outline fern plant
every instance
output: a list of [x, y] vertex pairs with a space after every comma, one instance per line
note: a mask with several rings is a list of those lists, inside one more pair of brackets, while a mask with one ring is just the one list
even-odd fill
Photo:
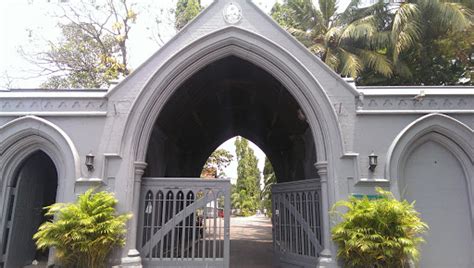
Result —
[[54, 219], [54, 220], [43, 223], [34, 237], [38, 249], [45, 249], [54, 247], [57, 260], [65, 267], [81, 267], [96, 268], [105, 267], [108, 255], [114, 247], [125, 245], [126, 222], [132, 216], [128, 214], [117, 215], [115, 208], [114, 208], [118, 201], [113, 194], [104, 191], [96, 192], [92, 189], [79, 196], [75, 203], [57, 203], [45, 208], [47, 210], [46, 215]]
[[[345, 263], [346, 267], [396, 268], [403, 267], [409, 267], [412, 261], [416, 262], [419, 257], [418, 247], [424, 240], [420, 235], [427, 231], [428, 227], [419, 217], [419, 213], [415, 211], [414, 204], [406, 201], [398, 201], [390, 192], [377, 188], [380, 198], [370, 200], [366, 197], [362, 198], [351, 197], [347, 200], [338, 201], [333, 208], [332, 212], [343, 219], [332, 230], [332, 238], [338, 246], [338, 256]], [[339, 208], [344, 208], [348, 211], [344, 214], [335, 210]]]

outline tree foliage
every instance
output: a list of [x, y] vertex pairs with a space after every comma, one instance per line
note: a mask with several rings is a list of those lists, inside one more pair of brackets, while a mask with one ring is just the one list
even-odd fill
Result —
[[59, 16], [60, 21], [57, 26], [61, 29], [62, 36], [57, 40], [48, 41], [48, 50], [33, 54], [29, 54], [23, 51], [24, 56], [31, 62], [40, 68], [40, 75], [49, 77], [46, 82], [41, 85], [47, 88], [99, 88], [108, 87], [113, 81], [126, 76], [130, 73], [127, 43], [130, 31], [137, 18], [137, 14], [127, 0], [107, 0], [101, 1], [84, 0], [67, 3], [59, 3], [63, 13]]
[[272, 195], [271, 188], [273, 184], [277, 183], [277, 180], [274, 172], [273, 167], [268, 157], [267, 158], [266, 156], [264, 165], [263, 174], [264, 187], [262, 191], [262, 197], [263, 207], [267, 212], [267, 214], [270, 218], [272, 214]]
[[260, 172], [258, 168], [258, 160], [249, 144], [247, 139], [238, 136], [235, 141], [236, 153], [238, 166], [237, 167], [237, 183], [232, 198], [233, 207], [239, 209], [240, 209], [242, 215], [248, 216], [255, 213], [260, 203]]
[[387, 48], [388, 53], [392, 55], [395, 71], [395, 75], [390, 79], [383, 78], [376, 74], [368, 72], [362, 74], [358, 82], [363, 85], [368, 84], [393, 85], [436, 85], [459, 84], [473, 84], [472, 76], [473, 67], [474, 37], [473, 12], [468, 7], [468, 3], [463, 4], [458, 1], [426, 0], [409, 0], [393, 11], [388, 10], [389, 17], [388, 26], [382, 29], [390, 35], [390, 44]]
[[473, 23], [472, 1], [426, 0], [407, 0], [399, 6], [387, 3], [382, 0], [368, 7], [359, 7], [359, 0], [353, 0], [342, 13], [337, 13], [336, 0], [318, 0], [318, 9], [311, 0], [287, 0], [282, 4], [276, 3], [272, 10], [272, 17], [334, 70], [342, 75], [356, 78], [359, 85], [433, 85], [456, 84], [474, 84], [472, 77], [474, 68]]
[[186, 24], [197, 16], [202, 9], [203, 9], [201, 5], [200, 0], [178, 0], [176, 7], [175, 14], [175, 27], [178, 31], [182, 29]]
[[228, 151], [221, 148], [214, 151], [209, 157], [204, 165], [201, 173], [201, 177], [224, 178], [226, 175], [224, 169], [231, 163], [233, 159], [233, 155]]
[[77, 202], [68, 204], [62, 203], [57, 203], [47, 207], [46, 215], [54, 218], [54, 220], [43, 223], [34, 237], [38, 249], [55, 248], [56, 256], [64, 267], [97, 268], [106, 266], [106, 261], [110, 251], [115, 247], [125, 245], [126, 222], [132, 216], [128, 214], [117, 215], [115, 208], [117, 201], [112, 194], [104, 191], [95, 193], [93, 190], [89, 190], [78, 197]]
[[[337, 255], [349, 267], [395, 268], [402, 267], [411, 267], [409, 262], [418, 260], [419, 254], [418, 246], [424, 241], [420, 235], [427, 231], [428, 227], [420, 218], [414, 207], [414, 203], [409, 204], [406, 200], [402, 201], [396, 200], [390, 192], [377, 188], [377, 192], [382, 198], [370, 200], [366, 197], [359, 199], [351, 196], [347, 202], [343, 200], [336, 203], [333, 212], [343, 220], [332, 229], [332, 238], [338, 247]], [[337, 212], [335, 208], [344, 208], [348, 211], [343, 214]]]
[[357, 9], [358, 1], [351, 1], [343, 13], [337, 14], [336, 0], [319, 0], [317, 8], [311, 0], [286, 0], [283, 5], [277, 4], [272, 10], [272, 17], [285, 28], [332, 69], [344, 76], [358, 77], [364, 68], [386, 77], [391, 77], [393, 73], [392, 65], [383, 48], [385, 39], [378, 33], [376, 14], [381, 12], [384, 6], [382, 2], [369, 8]]

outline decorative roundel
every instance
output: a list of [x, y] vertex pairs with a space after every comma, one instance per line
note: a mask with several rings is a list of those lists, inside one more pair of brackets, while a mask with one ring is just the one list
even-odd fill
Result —
[[242, 17], [242, 11], [240, 7], [237, 3], [229, 2], [224, 8], [223, 12], [223, 16], [225, 21], [230, 24], [234, 24], [240, 21]]

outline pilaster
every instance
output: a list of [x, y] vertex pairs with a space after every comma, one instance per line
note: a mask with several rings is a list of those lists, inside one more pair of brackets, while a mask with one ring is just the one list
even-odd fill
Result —
[[141, 268], [142, 266], [140, 254], [136, 248], [137, 242], [137, 237], [139, 208], [140, 196], [141, 183], [142, 177], [144, 173], [148, 163], [142, 162], [134, 162], [134, 173], [133, 196], [133, 201], [132, 205], [133, 211], [133, 215], [129, 231], [129, 234], [127, 244], [129, 247], [127, 254], [127, 257], [122, 258], [121, 263], [121, 267], [128, 267]]

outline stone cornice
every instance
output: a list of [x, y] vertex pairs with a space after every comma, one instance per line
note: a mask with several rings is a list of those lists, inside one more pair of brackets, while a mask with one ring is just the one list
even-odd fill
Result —
[[474, 95], [426, 95], [422, 96], [410, 95], [365, 95], [357, 101], [357, 114], [388, 114], [429, 113], [436, 112], [443, 113], [474, 113]]
[[106, 99], [101, 97], [46, 97], [12, 97], [4, 98], [0, 93], [0, 116], [20, 116], [27, 115], [50, 116], [105, 116], [107, 112], [107, 105], [108, 103]]

